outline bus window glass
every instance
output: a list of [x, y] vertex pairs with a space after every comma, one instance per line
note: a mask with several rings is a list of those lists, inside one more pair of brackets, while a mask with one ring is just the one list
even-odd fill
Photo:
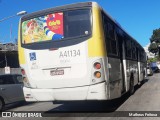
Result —
[[140, 54], [140, 61], [143, 62], [145, 61], [145, 51], [144, 53], [143, 49], [141, 49]]
[[106, 43], [107, 50], [110, 56], [111, 55], [118, 56], [118, 50], [117, 45], [118, 47], [117, 43], [118, 45], [117, 40], [115, 36], [115, 33], [114, 26], [112, 22], [109, 22], [109, 21], [105, 14], [102, 12], [103, 18], [103, 22], [104, 32]]
[[66, 35], [65, 33], [66, 36], [64, 37], [70, 37], [81, 36], [89, 34], [91, 32], [90, 28], [91, 30], [90, 17], [90, 12], [87, 10], [78, 10], [74, 11], [70, 11], [68, 12], [67, 23], [65, 27], [66, 27], [65, 31]]
[[117, 41], [115, 40], [110, 40], [110, 44], [111, 52], [112, 54], [117, 55]]
[[56, 13], [50, 14], [43, 16], [34, 18], [23, 22], [22, 25], [22, 43], [26, 44], [28, 43], [39, 42], [49, 40], [55, 40], [62, 39], [63, 37], [63, 14], [61, 11], [60, 13]]
[[85, 9], [83, 10], [78, 10], [61, 12], [46, 14], [48, 15], [43, 15], [39, 17], [31, 18], [33, 19], [26, 20], [22, 22], [22, 43], [24, 44], [33, 43], [37, 43], [39, 42], [61, 40], [65, 38], [76, 37], [84, 36], [85, 35], [89, 35], [91, 32], [91, 22], [90, 13], [91, 15], [90, 9]]
[[136, 46], [134, 42], [132, 40], [132, 57], [135, 61], [137, 59], [136, 50]]
[[112, 39], [116, 39], [114, 37], [114, 29], [112, 24], [108, 23], [108, 37]]
[[114, 37], [118, 34], [116, 34], [114, 28], [112, 24], [108, 23], [108, 31], [109, 35], [108, 33], [109, 40], [108, 38], [109, 42], [109, 46], [110, 44], [109, 48], [110, 50], [109, 49], [110, 54], [117, 56], [118, 56], [118, 52], [117, 43], [117, 37]]
[[126, 52], [126, 56], [127, 58], [131, 58], [131, 40], [128, 39], [128, 37], [125, 44]]

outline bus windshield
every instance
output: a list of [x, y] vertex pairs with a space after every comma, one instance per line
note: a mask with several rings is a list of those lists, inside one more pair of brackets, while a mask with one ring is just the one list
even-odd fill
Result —
[[46, 15], [42, 15], [38, 17], [32, 17], [32, 19], [29, 19], [22, 21], [22, 44], [27, 44], [43, 42], [48, 41], [57, 41], [62, 40], [67, 38], [80, 37], [85, 36], [91, 34], [91, 10], [89, 9], [77, 9], [79, 10], [74, 10], [59, 12], [51, 13]]

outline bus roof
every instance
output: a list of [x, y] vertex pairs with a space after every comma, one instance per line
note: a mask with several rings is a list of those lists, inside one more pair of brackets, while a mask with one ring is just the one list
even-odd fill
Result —
[[39, 11], [24, 15], [21, 19], [24, 20], [22, 19], [27, 19], [28, 17], [28, 19], [32, 16], [36, 16], [40, 14], [44, 14], [43, 13], [45, 14], [46, 12], [53, 11], [51, 12], [56, 11], [54, 12], [59, 11], [57, 12], [62, 11], [63, 11], [67, 9], [71, 10], [75, 8], [87, 7], [98, 6], [100, 6], [95, 2], [81, 2], [77, 3], [69, 4], [66, 5], [53, 7], [53, 8], [44, 9]]
[[91, 7], [95, 6], [99, 7], [102, 11], [105, 11], [104, 12], [117, 26], [121, 29], [130, 37], [135, 41], [136, 41], [137, 44], [143, 48], [138, 42], [139, 41], [137, 41], [123, 29], [119, 23], [114, 19], [100, 6], [99, 6], [97, 2], [93, 2], [90, 1], [86, 2], [82, 2], [70, 4], [65, 5], [61, 6], [57, 6], [53, 8], [50, 8], [42, 10], [28, 14], [24, 15], [21, 19], [21, 20], [26, 19], [32, 18], [34, 16], [38, 16], [40, 14], [46, 14], [48, 12], [53, 11], [51, 12], [56, 11], [54, 12], [58, 11], [56, 12], [61, 11], [63, 11], [67, 9], [72, 10], [70, 9], [76, 8], [87, 7]]

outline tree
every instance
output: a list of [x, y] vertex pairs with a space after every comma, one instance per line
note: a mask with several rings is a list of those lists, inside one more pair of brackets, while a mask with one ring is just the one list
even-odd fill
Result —
[[153, 33], [150, 39], [151, 44], [153, 42], [160, 43], [160, 28], [158, 29], [153, 30]]
[[148, 48], [148, 51], [154, 53], [155, 55], [158, 51], [158, 46], [156, 42], [153, 42], [153, 44], [152, 42]]
[[150, 53], [151, 52], [155, 54], [157, 54], [159, 51], [159, 58], [160, 56], [160, 46], [159, 48], [160, 44], [160, 28], [158, 29], [153, 30], [153, 33], [150, 39], [151, 44], [150, 45], [148, 49]]

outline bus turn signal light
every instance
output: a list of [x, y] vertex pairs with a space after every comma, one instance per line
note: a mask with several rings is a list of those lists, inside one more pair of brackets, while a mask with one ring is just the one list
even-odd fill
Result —
[[96, 78], [100, 78], [101, 77], [101, 73], [98, 71], [97, 70], [94, 74]]
[[94, 66], [96, 69], [100, 69], [101, 68], [101, 64], [97, 62], [94, 64]]

